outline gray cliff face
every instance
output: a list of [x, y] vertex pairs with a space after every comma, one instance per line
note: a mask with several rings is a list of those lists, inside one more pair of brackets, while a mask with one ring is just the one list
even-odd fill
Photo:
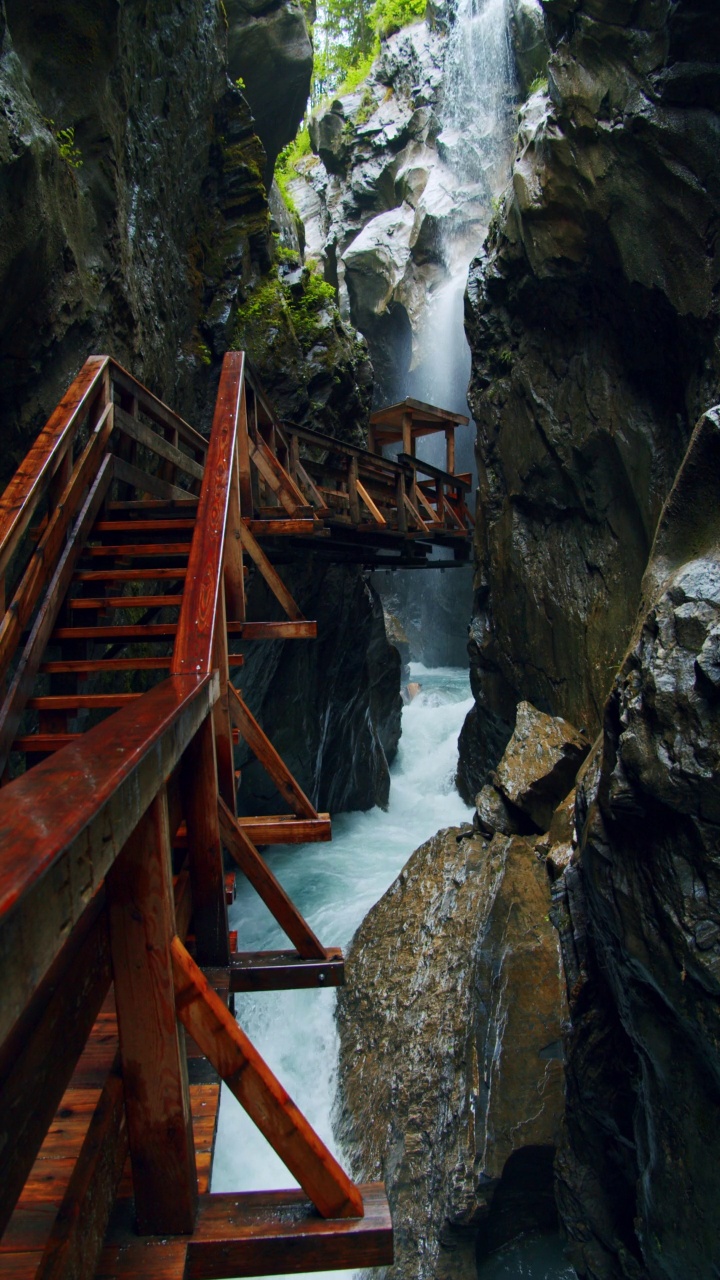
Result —
[[[303, 567], [285, 566], [283, 576], [305, 616], [318, 622], [318, 640], [275, 642], [247, 646], [242, 686], [250, 708], [317, 809], [335, 813], [387, 804], [390, 784], [389, 765], [396, 755], [400, 734], [400, 654], [387, 640], [381, 603], [359, 571], [348, 567], [317, 564], [310, 559]], [[240, 749], [237, 762], [243, 773], [238, 801], [242, 813], [281, 813], [285, 807], [264, 769]], [[248, 600], [251, 617], [278, 618], [277, 603], [262, 582], [255, 579]]]
[[216, 341], [222, 341], [239, 283], [268, 258], [269, 229], [261, 172], [264, 159], [244, 97], [229, 85], [225, 69], [226, 32], [220, 7], [211, 0], [126, 4], [112, 2], [26, 5], [12, 0], [4, 6], [0, 60], [3, 105], [0, 123], [0, 278], [3, 303], [0, 311], [2, 435], [14, 455], [6, 458], [6, 476], [89, 352], [108, 350], [199, 425], [208, 421], [208, 368]]
[[595, 1280], [704, 1280], [715, 1273], [719, 1253], [720, 1140], [714, 1120], [720, 1093], [718, 998], [720, 991], [720, 792], [720, 572], [718, 510], [720, 495], [720, 409], [701, 419], [660, 523], [633, 638], [606, 707], [602, 737], [585, 768], [576, 808], [580, 849], [554, 890], [570, 1003], [567, 1129], [558, 1165], [560, 1206], [580, 1276]]
[[472, 795], [502, 752], [520, 698], [596, 733], [615, 669], [629, 637], [658, 516], [685, 450], [692, 424], [720, 389], [715, 235], [720, 203], [717, 155], [720, 127], [716, 66], [720, 47], [720, 11], [708, 0], [644, 3], [614, 0], [542, 0], [553, 51], [548, 66], [548, 87], [537, 89], [521, 112], [513, 176], [481, 257], [470, 274], [465, 321], [474, 356], [470, 400], [477, 424], [480, 483], [475, 610], [470, 647], [475, 709], [463, 732], [460, 778], [464, 793]]

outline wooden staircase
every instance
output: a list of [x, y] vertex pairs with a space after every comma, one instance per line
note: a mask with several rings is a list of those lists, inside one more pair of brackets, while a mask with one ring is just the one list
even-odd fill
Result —
[[[316, 811], [248, 709], [232, 678], [243, 664], [238, 642], [315, 637], [316, 623], [305, 619], [256, 537], [260, 518], [274, 538], [315, 535], [323, 524], [291, 471], [292, 453], [239, 352], [225, 358], [210, 439], [203, 438], [108, 357], [91, 357], [57, 408], [0, 502], [0, 573], [4, 608], [0, 625], [0, 1111], [0, 1272], [17, 1277], [228, 1277], [387, 1264], [392, 1260], [392, 1230], [382, 1186], [356, 1186], [329, 1152], [238, 1026], [228, 1006], [235, 991], [337, 985], [343, 981], [343, 954], [321, 942], [273, 875], [260, 847], [331, 839], [330, 818]], [[200, 1114], [220, 1077], [281, 1157], [303, 1190], [226, 1196], [208, 1193], [207, 1125]], [[288, 951], [239, 952], [228, 925], [223, 849], [253, 886], [288, 936]], [[233, 746], [241, 737], [269, 773], [289, 812], [268, 817], [238, 817]], [[246, 576], [262, 573], [288, 620], [268, 622], [246, 617]]]

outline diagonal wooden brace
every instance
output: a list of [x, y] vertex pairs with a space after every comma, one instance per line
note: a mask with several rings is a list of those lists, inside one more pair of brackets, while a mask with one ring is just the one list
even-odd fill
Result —
[[170, 946], [178, 1017], [234, 1095], [297, 1180], [324, 1218], [362, 1218], [364, 1214], [362, 1195], [315, 1132], [214, 991], [176, 935]]

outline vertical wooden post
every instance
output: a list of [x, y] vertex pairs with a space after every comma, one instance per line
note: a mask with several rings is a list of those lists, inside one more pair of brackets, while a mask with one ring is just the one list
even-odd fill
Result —
[[253, 517], [253, 504], [248, 432], [248, 419], [246, 385], [244, 381], [240, 401], [237, 441], [239, 474], [240, 512], [247, 520]]
[[216, 620], [213, 662], [213, 666], [219, 670], [220, 682], [220, 696], [213, 709], [213, 716], [217, 766], [217, 777], [218, 791], [233, 814], [237, 814], [236, 794], [232, 732], [229, 711], [228, 693], [229, 673], [224, 584], [221, 583], [218, 602], [218, 616]]
[[376, 445], [375, 432], [373, 427], [369, 425], [367, 433], [367, 450], [372, 453], [377, 453], [379, 452]]
[[399, 473], [396, 480], [396, 501], [397, 513], [398, 531], [402, 533], [407, 533], [407, 519], [405, 507], [405, 478], [403, 474]]
[[294, 481], [297, 483], [298, 475], [298, 469], [300, 462], [300, 446], [298, 437], [291, 433], [289, 436], [290, 462], [290, 473]]
[[212, 719], [208, 716], [185, 751], [181, 764], [181, 781], [183, 809], [186, 820], [197, 960], [200, 965], [227, 966], [229, 962], [229, 946], [222, 849], [218, 818], [216, 754]]
[[108, 911], [117, 1012], [138, 1232], [142, 1234], [181, 1234], [193, 1231], [197, 1205], [197, 1177], [183, 1033], [176, 1020], [170, 946], [175, 931], [171, 859], [171, 844], [166, 793], [164, 789], [156, 797], [125, 846], [107, 878]]
[[228, 611], [228, 620], [244, 621], [246, 616], [246, 604], [245, 599], [243, 553], [240, 535], [240, 519], [239, 459], [237, 448], [232, 459], [232, 478], [230, 488], [223, 570], [226, 603]]
[[446, 445], [446, 469], [448, 473], [455, 475], [455, 427], [450, 427], [445, 429]]
[[409, 409], [403, 412], [402, 427], [403, 452], [414, 456], [414, 441], [412, 433], [412, 413]]
[[349, 460], [348, 481], [349, 509], [350, 518], [354, 525], [359, 526], [361, 517], [360, 508], [360, 503], [357, 486], [359, 474], [358, 460], [356, 456], [351, 456]]

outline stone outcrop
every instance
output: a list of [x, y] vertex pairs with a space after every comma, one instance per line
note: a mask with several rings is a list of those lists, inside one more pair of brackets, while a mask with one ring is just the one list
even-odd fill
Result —
[[641, 583], [659, 514], [686, 448], [693, 422], [720, 391], [716, 237], [720, 205], [717, 153], [720, 10], [708, 0], [634, 4], [624, 0], [544, 0], [545, 26], [552, 48], [546, 77], [521, 111], [512, 181], [491, 226], [485, 252], [471, 270], [465, 320], [474, 356], [470, 402], [478, 427], [480, 485], [475, 606], [471, 635], [471, 674], [476, 707], [461, 739], [469, 793], [479, 790], [510, 737], [515, 707], [523, 698], [596, 734], [615, 670], [630, 637]]
[[[389, 767], [396, 753], [400, 735], [401, 699], [400, 695], [401, 663], [399, 652], [387, 641], [381, 603], [357, 568], [324, 564], [309, 559], [302, 567], [284, 566], [283, 578], [306, 616], [318, 622], [318, 638], [314, 641], [272, 641], [247, 646], [242, 685], [246, 701], [301, 786], [318, 809], [335, 813], [387, 804], [390, 786]], [[241, 813], [278, 813], [286, 808], [265, 771], [241, 746], [236, 760], [243, 773], [239, 795]], [[262, 580], [255, 579], [248, 594], [249, 617], [280, 618], [277, 603]]]
[[228, 328], [240, 285], [269, 260], [269, 231], [262, 175], [264, 159], [244, 96], [230, 85], [226, 72], [226, 32], [220, 5], [184, 0], [175, 4], [41, 3], [30, 6], [7, 0], [0, 25], [0, 290], [3, 301], [0, 311], [0, 431], [5, 479], [89, 352], [108, 350], [200, 426], [208, 422], [214, 357], [226, 349]]
[[583, 769], [576, 805], [580, 848], [554, 886], [572, 1020], [569, 1038], [567, 1132], [558, 1165], [561, 1212], [573, 1246], [578, 1275], [589, 1280], [682, 1280], [712, 1276], [720, 1251], [720, 1227], [716, 1210], [720, 1189], [720, 1141], [714, 1121], [720, 1092], [720, 875], [718, 833], [720, 821], [720, 708], [718, 658], [720, 627], [720, 408], [701, 419], [662, 516], [643, 587], [643, 600], [633, 638], [605, 709], [603, 736]]
[[266, 187], [270, 187], [276, 158], [282, 148], [293, 140], [305, 111], [309, 94], [313, 63], [313, 51], [302, 5], [291, 0], [225, 0], [228, 23], [228, 70], [233, 81], [240, 79], [252, 111], [258, 134], [266, 152]]
[[385, 1179], [393, 1214], [396, 1263], [387, 1273], [394, 1280], [471, 1280], [476, 1274], [475, 1252], [497, 1247], [519, 1231], [553, 1224], [552, 1161], [563, 1104], [561, 1033], [563, 1002], [557, 939], [548, 921], [549, 895], [546, 874], [530, 840], [497, 836], [491, 841], [466, 829], [450, 828], [418, 848], [390, 889], [364, 920], [352, 943], [346, 965], [347, 985], [339, 994], [341, 1109], [338, 1133], [356, 1176]]

